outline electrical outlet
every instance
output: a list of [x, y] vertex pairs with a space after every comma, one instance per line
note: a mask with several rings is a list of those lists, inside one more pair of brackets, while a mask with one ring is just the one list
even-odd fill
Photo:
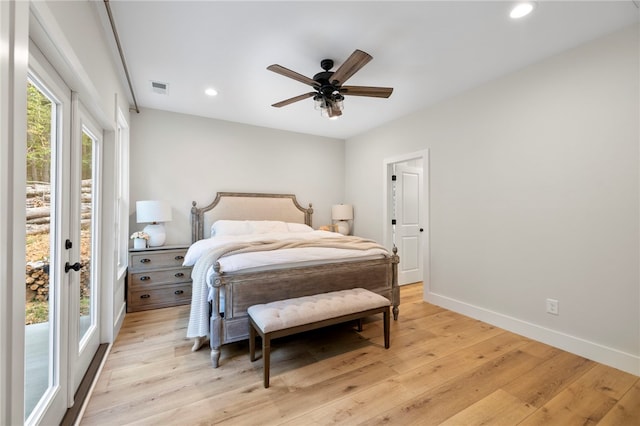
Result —
[[559, 304], [558, 300], [549, 298], [547, 299], [546, 300], [546, 309], [547, 313], [555, 315], [559, 315]]

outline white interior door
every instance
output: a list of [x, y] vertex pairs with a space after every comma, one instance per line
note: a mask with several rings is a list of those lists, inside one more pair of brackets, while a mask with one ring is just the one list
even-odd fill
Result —
[[423, 179], [423, 172], [422, 168], [411, 166], [401, 163], [394, 165], [396, 180], [395, 198], [396, 224], [395, 228], [396, 236], [396, 243], [400, 260], [398, 271], [398, 281], [400, 285], [423, 281], [423, 248], [422, 237], [424, 229], [421, 222], [423, 217], [422, 211], [423, 199], [422, 183]]

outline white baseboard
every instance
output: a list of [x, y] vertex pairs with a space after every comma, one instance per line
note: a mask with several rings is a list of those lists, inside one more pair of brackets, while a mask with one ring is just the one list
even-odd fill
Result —
[[126, 302], [123, 301], [121, 305], [116, 318], [113, 325], [113, 341], [109, 343], [111, 343], [115, 342], [115, 340], [120, 330], [124, 320], [126, 313]]
[[558, 348], [629, 373], [640, 376], [640, 356], [627, 353], [593, 342], [512, 317], [463, 302], [449, 297], [431, 293], [425, 293], [425, 301], [490, 324], [526, 337]]

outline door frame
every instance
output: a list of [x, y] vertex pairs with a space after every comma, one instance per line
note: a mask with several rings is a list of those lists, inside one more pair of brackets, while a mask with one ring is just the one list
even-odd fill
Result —
[[[24, 198], [26, 194], [24, 180], [19, 177], [27, 175], [25, 161], [26, 149], [25, 139], [27, 124], [26, 114], [16, 112], [26, 111], [27, 95], [25, 88], [29, 47], [29, 3], [20, 1], [0, 1], [0, 171], [0, 242], [3, 254], [0, 258], [0, 278], [4, 283], [19, 282], [24, 279], [25, 246], [23, 233], [15, 232], [14, 224], [25, 224]], [[25, 312], [24, 308], [25, 286], [0, 285], [0, 343], [4, 349], [0, 353], [0, 392], [4, 397], [0, 399], [0, 424], [22, 424], [24, 420], [24, 355], [25, 335], [24, 326]]]
[[423, 181], [422, 183], [423, 193], [421, 209], [422, 215], [421, 221], [424, 225], [424, 230], [421, 243], [423, 250], [423, 292], [425, 296], [430, 292], [430, 226], [429, 207], [430, 203], [429, 184], [429, 149], [417, 151], [416, 152], [408, 153], [386, 158], [383, 161], [383, 170], [382, 174], [383, 180], [382, 186], [383, 190], [382, 203], [383, 245], [388, 248], [393, 248], [391, 218], [391, 176], [393, 173], [393, 164], [402, 163], [413, 160], [417, 160], [422, 163], [423, 173]]

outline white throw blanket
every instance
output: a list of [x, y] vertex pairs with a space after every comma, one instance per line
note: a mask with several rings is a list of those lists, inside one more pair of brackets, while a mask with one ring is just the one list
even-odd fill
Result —
[[222, 257], [251, 252], [283, 249], [313, 247], [321, 247], [354, 250], [367, 250], [375, 248], [385, 250], [382, 246], [372, 240], [350, 236], [324, 238], [312, 240], [271, 240], [229, 243], [212, 249], [199, 258], [195, 264], [191, 275], [193, 280], [191, 310], [187, 333], [187, 338], [202, 338], [207, 336], [209, 332], [209, 310], [210, 294], [209, 290], [210, 284], [206, 282], [207, 273], [216, 263]]

